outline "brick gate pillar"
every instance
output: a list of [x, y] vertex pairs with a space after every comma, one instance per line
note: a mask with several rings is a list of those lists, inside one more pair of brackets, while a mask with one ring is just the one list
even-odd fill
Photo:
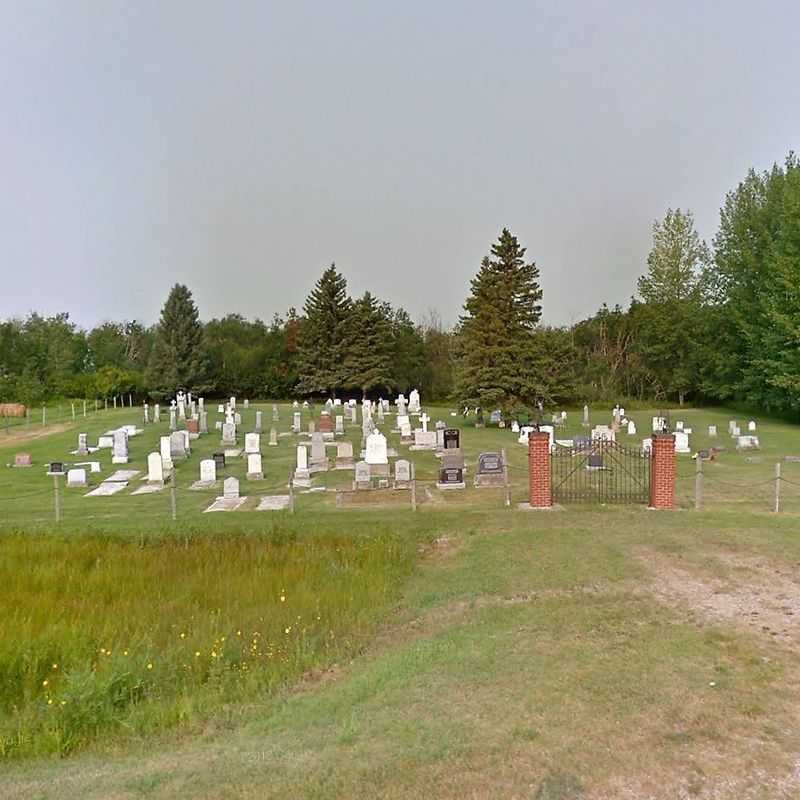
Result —
[[551, 481], [550, 446], [550, 438], [548, 432], [538, 432], [534, 431], [529, 434], [529, 470], [530, 492], [530, 506], [534, 508], [550, 508], [552, 504]]
[[675, 509], [676, 466], [675, 439], [673, 434], [652, 434], [652, 441], [651, 507], [657, 509]]

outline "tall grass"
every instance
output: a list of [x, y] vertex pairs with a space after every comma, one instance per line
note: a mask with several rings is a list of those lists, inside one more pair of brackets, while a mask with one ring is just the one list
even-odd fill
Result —
[[180, 540], [168, 536], [126, 540], [98, 535], [33, 535], [14, 532], [0, 536], [0, 758], [72, 752], [99, 737], [141, 735], [199, 717], [230, 700], [261, 696], [354, 649], [411, 568], [415, 551], [412, 542], [379, 530], [367, 536], [322, 530], [300, 540], [291, 529], [280, 527], [268, 534], [196, 535]]

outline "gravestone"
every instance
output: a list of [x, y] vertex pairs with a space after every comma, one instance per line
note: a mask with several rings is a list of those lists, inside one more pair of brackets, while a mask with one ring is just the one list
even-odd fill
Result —
[[758, 436], [752, 435], [740, 435], [737, 437], [736, 448], [738, 450], [743, 450], [760, 449], [760, 444]]
[[583, 414], [582, 425], [585, 427], [589, 427], [590, 425], [589, 409], [588, 405], [584, 405], [583, 410]]
[[502, 420], [502, 412], [499, 408], [490, 413], [490, 424], [499, 424]]
[[691, 451], [689, 444], [689, 435], [684, 431], [675, 431], [674, 435], [675, 439], [675, 452], [683, 454], [690, 453]]
[[160, 452], [154, 452], [149, 454], [147, 459], [148, 473], [147, 480], [149, 484], [159, 485], [163, 485], [164, 481], [164, 467]]
[[642, 440], [642, 450], [646, 453], [652, 452], [652, 438], [649, 437]]
[[335, 435], [343, 435], [345, 431], [344, 426], [344, 417], [341, 415], [337, 415], [335, 418]]
[[199, 425], [199, 419], [190, 418], [186, 420], [185, 427], [186, 432], [193, 438], [199, 437], [200, 430]]
[[199, 413], [199, 434], [208, 434], [208, 413], [204, 410], [201, 409]]
[[156, 403], [154, 407], [153, 419], [154, 423], [160, 423], [160, 404]]
[[400, 459], [395, 462], [395, 489], [407, 489], [411, 480], [411, 466], [409, 461], [404, 459]]
[[14, 466], [18, 468], [26, 468], [32, 466], [32, 457], [30, 453], [24, 452], [19, 453], [15, 454]]
[[88, 437], [88, 433], [80, 433], [78, 436], [78, 442], [77, 455], [85, 456], [89, 454]]
[[126, 431], [122, 430], [114, 431], [114, 442], [113, 449], [112, 464], [127, 464], [129, 459], [128, 446], [128, 436]]
[[420, 395], [418, 389], [412, 389], [409, 395], [408, 404], [408, 411], [409, 415], [419, 415], [421, 410], [420, 401]]
[[224, 470], [226, 466], [226, 456], [224, 452], [218, 452], [213, 453], [213, 458], [217, 471]]
[[529, 436], [534, 430], [533, 426], [526, 425], [522, 425], [519, 429], [518, 443], [528, 447], [529, 441]]
[[233, 416], [233, 421], [236, 426], [240, 426], [242, 423], [242, 417], [240, 413], [236, 412], [235, 412]]
[[263, 480], [263, 476], [262, 457], [259, 451], [247, 454], [247, 476], [248, 480]]
[[460, 450], [446, 447], [443, 454], [437, 487], [441, 489], [465, 489], [464, 476], [464, 460]]
[[239, 498], [240, 494], [239, 481], [236, 477], [230, 476], [224, 480], [223, 487], [223, 496], [227, 499], [234, 499]]
[[254, 429], [257, 434], [260, 434], [262, 432], [262, 428], [263, 412], [259, 410], [256, 412], [255, 427]]
[[504, 464], [502, 454], [498, 452], [486, 452], [479, 455], [477, 469], [475, 479], [475, 486], [479, 488], [488, 487], [505, 486], [505, 479]]
[[313, 435], [316, 431], [316, 426], [314, 421], [310, 420], [308, 423], [308, 431], [307, 431], [309, 436]]
[[324, 436], [323, 432], [314, 432], [311, 438], [311, 467], [326, 470], [328, 466]]
[[460, 450], [460, 429], [449, 428], [444, 430], [444, 449], [446, 450], [455, 449]]
[[603, 425], [596, 425], [591, 432], [591, 439], [597, 441], [608, 441], [612, 442], [616, 441], [615, 432], [609, 426]]
[[353, 446], [349, 440], [344, 440], [337, 443], [336, 469], [352, 469], [354, 465]]
[[301, 428], [301, 412], [293, 412], [292, 432], [299, 435]]
[[260, 433], [247, 433], [245, 436], [245, 453], [249, 455], [250, 454], [260, 453]]
[[236, 425], [233, 423], [225, 422], [222, 426], [222, 432], [221, 445], [236, 445]]
[[333, 441], [335, 437], [334, 432], [334, 423], [332, 417], [325, 411], [320, 418], [318, 428], [318, 432], [321, 433], [325, 441]]
[[272, 421], [274, 422], [278, 422], [280, 418], [279, 415], [278, 405], [273, 404], [272, 409]]
[[61, 476], [65, 474], [65, 470], [64, 463], [59, 461], [54, 461], [49, 463], [47, 475], [52, 476], [58, 475]]
[[186, 443], [186, 438], [183, 431], [175, 431], [170, 436], [170, 456], [172, 460], [182, 460], [187, 458]]
[[[200, 461], [200, 482], [206, 484], [213, 484], [217, 478], [217, 465], [215, 459], [205, 459]], [[224, 454], [222, 454], [224, 460]]]
[[67, 474], [67, 487], [72, 488], [83, 488], [87, 487], [87, 474], [85, 468], [76, 468], [68, 470]]
[[520, 433], [520, 426], [518, 421], [517, 420], [513, 420], [511, 424], [511, 432], [514, 433]]
[[753, 433], [755, 433], [757, 428], [756, 423], [753, 419], [748, 422], [748, 432]]
[[717, 432], [717, 426], [715, 425], [709, 425], [708, 428], [708, 436], [711, 437], [715, 437], [718, 435]]
[[277, 446], [278, 444], [277, 437], [277, 431], [274, 427], [270, 429], [270, 438], [267, 446]]
[[369, 489], [371, 484], [371, 465], [364, 461], [360, 461], [356, 464], [355, 471], [355, 476], [354, 481], [356, 489]]
[[177, 430], [177, 419], [176, 410], [175, 406], [170, 408], [169, 430], [173, 431]]
[[296, 468], [294, 474], [293, 485], [307, 488], [311, 486], [310, 473], [308, 467], [308, 453], [307, 448], [303, 445], [298, 445], [296, 451]]
[[631, 436], [635, 436], [637, 432], [636, 425], [633, 420], [629, 420], [627, 427], [627, 433]]
[[244, 408], [247, 409], [249, 408], [249, 399], [246, 398], [244, 401]]
[[682, 420], [678, 420], [675, 424], [675, 430], [678, 431], [683, 431], [684, 429], [684, 423]]
[[370, 466], [370, 473], [372, 477], [389, 477], [388, 454], [387, 441], [385, 436], [375, 429], [366, 439], [366, 449], [365, 460]]
[[169, 471], [173, 469], [173, 465], [171, 455], [171, 436], [162, 436], [160, 439], [160, 454], [164, 470]]

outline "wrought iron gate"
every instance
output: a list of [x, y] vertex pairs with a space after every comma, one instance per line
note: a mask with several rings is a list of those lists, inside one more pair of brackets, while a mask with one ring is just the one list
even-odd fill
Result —
[[552, 498], [554, 503], [584, 502], [646, 504], [650, 503], [651, 455], [649, 451], [627, 447], [605, 439], [577, 442], [572, 448], [555, 444], [550, 456]]

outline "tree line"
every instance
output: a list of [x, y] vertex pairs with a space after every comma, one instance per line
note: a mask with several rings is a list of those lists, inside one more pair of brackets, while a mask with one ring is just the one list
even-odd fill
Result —
[[603, 305], [596, 313], [568, 327], [541, 324], [543, 298], [538, 269], [516, 237], [505, 228], [480, 264], [457, 324], [445, 329], [435, 312], [416, 324], [406, 311], [368, 293], [356, 298], [349, 296], [345, 277], [334, 264], [324, 270], [299, 311], [293, 308], [267, 322], [234, 314], [203, 323], [188, 287], [173, 286], [156, 324], [105, 322], [90, 330], [79, 329], [66, 314], [0, 321], [0, 400], [33, 403], [56, 397], [91, 398], [131, 393], [140, 398], [166, 399], [179, 385], [211, 395], [234, 394], [253, 397], [388, 395], [418, 387], [426, 398], [513, 411], [548, 405], [630, 399], [661, 402], [745, 402], [771, 411], [798, 412], [800, 403], [800, 162], [791, 152], [784, 163], [762, 173], [751, 170], [724, 199], [717, 233], [709, 246], [699, 238], [691, 212], [672, 208], [653, 227], [653, 245], [628, 307]]

